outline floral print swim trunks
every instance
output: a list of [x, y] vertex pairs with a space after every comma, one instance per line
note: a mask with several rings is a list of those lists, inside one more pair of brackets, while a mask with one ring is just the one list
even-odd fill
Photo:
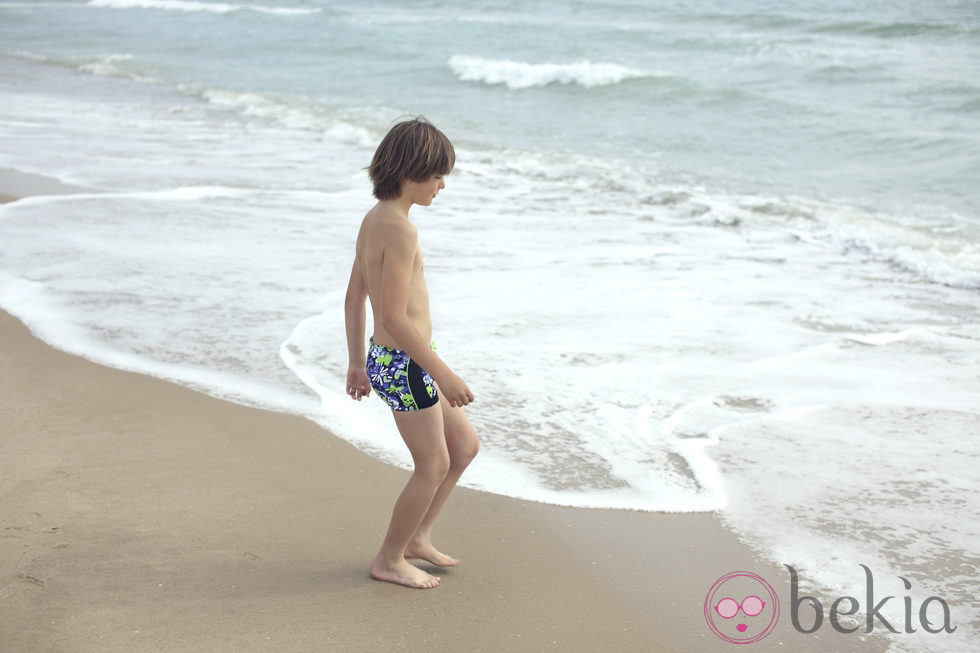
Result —
[[[395, 411], [405, 411], [420, 410], [435, 405], [438, 401], [438, 395], [432, 377], [402, 350], [376, 344], [371, 337], [366, 366], [371, 384], [376, 393]], [[436, 346], [431, 342], [430, 346], [435, 352]]]

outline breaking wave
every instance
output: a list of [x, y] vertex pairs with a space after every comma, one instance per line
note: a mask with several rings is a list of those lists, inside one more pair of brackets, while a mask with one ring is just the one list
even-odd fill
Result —
[[568, 85], [573, 84], [586, 88], [616, 84], [631, 79], [657, 77], [669, 77], [668, 73], [644, 71], [615, 64], [584, 61], [569, 63], [544, 63], [534, 64], [502, 59], [492, 59], [463, 55], [455, 55], [448, 60], [449, 68], [463, 81], [477, 81], [492, 85], [503, 84], [512, 89], [522, 89], [545, 86], [556, 83]]
[[269, 7], [258, 5], [245, 5], [221, 3], [200, 2], [187, 0], [89, 0], [88, 5], [94, 7], [124, 9], [151, 9], [186, 12], [205, 12], [223, 14], [244, 10], [270, 14], [289, 15], [297, 15], [319, 13], [322, 9], [314, 8], [303, 8]]

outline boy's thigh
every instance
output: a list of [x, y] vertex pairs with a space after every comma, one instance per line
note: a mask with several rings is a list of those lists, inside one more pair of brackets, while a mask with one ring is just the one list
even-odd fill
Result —
[[444, 413], [439, 407], [446, 402], [441, 401], [428, 408], [418, 410], [398, 411], [392, 411], [396, 425], [402, 437], [416, 461], [421, 457], [426, 458], [445, 455], [447, 451], [445, 432]]
[[440, 399], [441, 412], [443, 417], [445, 440], [451, 451], [476, 449], [479, 445], [478, 438], [463, 408], [459, 406], [455, 407], [450, 406], [446, 401]]

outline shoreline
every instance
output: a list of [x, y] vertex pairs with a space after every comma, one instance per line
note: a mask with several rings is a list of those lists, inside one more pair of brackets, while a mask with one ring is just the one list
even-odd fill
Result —
[[[412, 590], [369, 580], [367, 569], [408, 472], [378, 462], [305, 418], [240, 406], [155, 378], [108, 368], [56, 350], [34, 337], [16, 318], [0, 310], [0, 425], [0, 613], [0, 649], [68, 651], [414, 650], [561, 651], [725, 651], [731, 646], [708, 630], [702, 610], [711, 583], [730, 571], [750, 570], [772, 581], [786, 609], [775, 630], [752, 650], [843, 651], [884, 650], [884, 640], [840, 635], [828, 627], [813, 635], [800, 635], [790, 625], [786, 568], [763, 561], [726, 529], [716, 513], [653, 513], [565, 508], [457, 488], [437, 524], [437, 544], [463, 561], [459, 568], [441, 572], [443, 585], [429, 591]], [[45, 178], [0, 170], [0, 194], [31, 176], [39, 194], [72, 187], [45, 184]]]

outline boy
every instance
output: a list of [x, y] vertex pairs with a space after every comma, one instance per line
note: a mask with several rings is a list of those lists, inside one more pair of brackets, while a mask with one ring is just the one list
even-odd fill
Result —
[[[464, 381], [439, 359], [431, 342], [432, 326], [417, 229], [407, 218], [413, 204], [428, 206], [445, 185], [444, 178], [455, 166], [454, 148], [447, 138], [422, 117], [395, 124], [381, 142], [368, 169], [378, 201], [362, 220], [356, 243], [356, 254], [344, 305], [349, 357], [346, 392], [358, 402], [373, 389], [388, 403], [398, 429], [413, 458], [415, 470], [395, 504], [387, 533], [369, 572], [373, 578], [416, 588], [436, 587], [441, 580], [409, 563], [406, 558], [418, 558], [440, 567], [456, 566], [459, 561], [435, 549], [430, 539], [433, 522], [468, 464], [477, 453], [480, 443], [462, 408], [475, 399]], [[365, 354], [365, 299], [369, 297], [375, 324], [369, 351]]]

